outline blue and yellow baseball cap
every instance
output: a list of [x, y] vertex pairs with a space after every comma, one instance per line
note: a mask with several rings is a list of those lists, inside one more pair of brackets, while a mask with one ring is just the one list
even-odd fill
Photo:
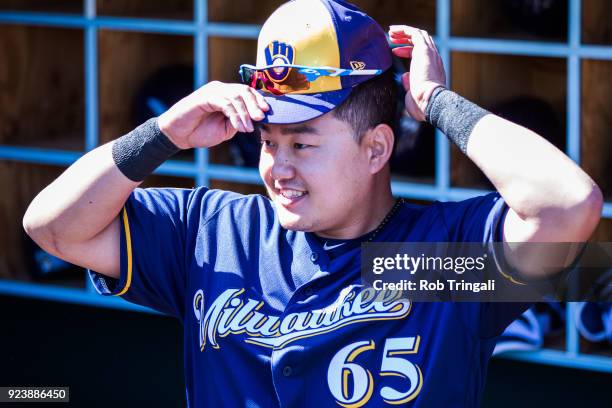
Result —
[[355, 86], [390, 68], [392, 61], [391, 50], [386, 38], [386, 34], [377, 23], [354, 5], [338, 0], [292, 0], [282, 5], [267, 19], [259, 34], [256, 66], [248, 66], [261, 74], [261, 79], [268, 85], [259, 87], [270, 107], [263, 122], [275, 124], [297, 123], [313, 119], [330, 111], [345, 100]]

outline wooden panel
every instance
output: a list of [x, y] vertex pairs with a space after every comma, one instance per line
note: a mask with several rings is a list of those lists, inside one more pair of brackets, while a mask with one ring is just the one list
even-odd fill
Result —
[[352, 2], [359, 7], [379, 23], [386, 32], [389, 25], [400, 24], [404, 24], [414, 26], [428, 31], [434, 34], [436, 27], [435, 23], [436, 17], [436, 2], [428, 0], [356, 0]]
[[[186, 36], [179, 36], [112, 31], [101, 31], [99, 35], [99, 64], [100, 126], [100, 142], [104, 143], [125, 134], [139, 124], [136, 112], [136, 96], [148, 80], [165, 68], [174, 67], [192, 69], [193, 65], [193, 38]], [[181, 153], [178, 158], [193, 159], [193, 152]]]
[[489, 1], [467, 0], [451, 1], [451, 34], [457, 36], [484, 36], [495, 31], [496, 28], [505, 23], [500, 7], [493, 2]]
[[546, 101], [556, 110], [560, 117], [565, 117], [566, 93], [565, 87], [566, 81], [566, 65], [564, 59], [550, 58], [499, 55], [485, 54], [474, 54], [459, 52], [452, 52], [452, 88], [465, 97], [487, 108], [492, 108], [495, 104], [505, 100], [523, 95], [530, 95]]
[[209, 47], [209, 80], [218, 80], [224, 82], [240, 82], [238, 71], [241, 64], [255, 64], [257, 52], [257, 41], [246, 39], [233, 39], [214, 37], [210, 37], [208, 45]]
[[567, 0], [536, 1], [526, 0], [502, 0], [498, 1], [480, 0], [453, 0], [451, 7], [451, 33], [456, 36], [485, 37], [491, 37], [506, 38], [566, 41], [567, 37], [567, 13], [568, 7]]
[[0, 143], [74, 150], [84, 150], [84, 91], [83, 58], [83, 34], [81, 30], [5, 25], [0, 25], [0, 106]]
[[612, 97], [609, 92], [612, 87], [612, 61], [604, 61], [584, 60], [582, 66], [583, 70], [582, 93], [582, 111], [581, 122], [582, 128], [581, 151], [581, 163], [586, 172], [593, 178], [600, 187], [608, 201], [612, 198], [612, 112], [610, 108], [612, 104]]
[[[536, 107], [540, 101], [545, 107], [543, 115], [552, 121], [558, 121], [558, 130], [550, 130], [554, 125], [547, 126], [548, 136], [537, 128], [544, 125], [537, 122], [537, 116], [532, 129], [545, 136], [560, 148], [565, 150], [566, 85], [566, 65], [563, 59], [462, 53], [456, 52], [452, 54], [452, 88], [461, 95], [498, 114], [509, 100], [513, 105], [520, 104], [525, 96]], [[451, 161], [451, 182], [452, 186], [490, 188], [490, 184], [477, 167], [455, 147], [453, 147]], [[534, 118], [528, 118], [530, 122], [534, 122]]]
[[39, 192], [52, 181], [62, 173], [63, 169], [58, 167], [27, 164], [4, 161], [0, 161], [0, 204], [0, 248], [4, 248], [0, 253], [0, 277], [25, 280], [32, 280], [28, 266], [28, 262], [34, 257], [26, 251], [26, 235], [22, 226], [22, 219], [28, 205]]
[[582, 43], [608, 44], [612, 44], [612, 2], [608, 0], [582, 0], [583, 7], [582, 12]]
[[[428, 0], [354, 0], [352, 2], [376, 20], [386, 30], [389, 24], [406, 24], [416, 26], [433, 32], [435, 28], [435, 2]], [[255, 2], [247, 0], [241, 0], [230, 2], [223, 0], [209, 0], [209, 17], [211, 21], [257, 24], [263, 24], [270, 14], [284, 2], [279, 0], [268, 0]]]
[[612, 219], [602, 218], [595, 231], [591, 237], [590, 241], [597, 242], [612, 242]]
[[0, 3], [0, 10], [15, 10], [24, 11], [47, 12], [78, 13], [82, 13], [83, 9], [83, 0], [2, 0]]
[[[256, 40], [238, 39], [232, 39], [213, 37], [209, 37], [209, 79], [232, 83], [239, 83], [240, 79], [238, 72], [240, 64], [255, 64], [256, 60], [257, 44]], [[232, 152], [230, 148], [230, 143], [224, 143], [210, 149], [210, 162], [231, 165], [237, 164], [232, 156]]]
[[169, 19], [178, 19], [189, 20], [193, 19], [193, 0], [167, 0], [161, 1], [139, 0], [97, 0], [97, 14], [102, 15], [124, 16]]
[[250, 24], [263, 24], [268, 17], [279, 6], [285, 2], [281, 0], [263, 0], [259, 1], [243, 0], [228, 1], [224, 0], [208, 0], [208, 17], [210, 21], [219, 22], [245, 23]]

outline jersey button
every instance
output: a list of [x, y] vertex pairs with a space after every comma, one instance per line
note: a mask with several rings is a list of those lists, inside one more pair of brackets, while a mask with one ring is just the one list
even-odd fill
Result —
[[292, 366], [284, 366], [282, 372], [285, 377], [287, 377], [291, 376], [293, 371], [291, 367]]
[[310, 256], [310, 260], [313, 262], [316, 262], [317, 261], [319, 257], [318, 253], [314, 252], [312, 252]]

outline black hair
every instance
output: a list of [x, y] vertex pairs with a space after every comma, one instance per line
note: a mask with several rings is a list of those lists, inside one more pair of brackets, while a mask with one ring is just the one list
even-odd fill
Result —
[[353, 129], [356, 141], [360, 142], [363, 135], [369, 130], [380, 124], [388, 124], [393, 130], [397, 117], [397, 86], [394, 75], [394, 70], [390, 68], [381, 74], [373, 78], [354, 87], [349, 96], [338, 106], [332, 111], [335, 117], [350, 124]]

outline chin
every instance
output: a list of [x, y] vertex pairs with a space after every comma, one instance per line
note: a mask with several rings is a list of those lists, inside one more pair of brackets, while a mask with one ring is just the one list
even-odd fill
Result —
[[279, 219], [280, 225], [285, 229], [293, 231], [299, 231], [310, 232], [313, 228], [312, 224], [302, 217], [302, 216], [295, 214], [289, 212], [284, 209], [282, 209], [277, 212]]
[[311, 226], [304, 222], [300, 220], [292, 220], [284, 219], [284, 217], [279, 217], [279, 221], [281, 226], [285, 229], [293, 231], [302, 231], [307, 232], [311, 230]]
[[284, 230], [293, 231], [310, 232], [309, 231], [308, 229], [303, 227], [298, 224], [288, 223], [284, 223], [282, 222], [280, 223]]

